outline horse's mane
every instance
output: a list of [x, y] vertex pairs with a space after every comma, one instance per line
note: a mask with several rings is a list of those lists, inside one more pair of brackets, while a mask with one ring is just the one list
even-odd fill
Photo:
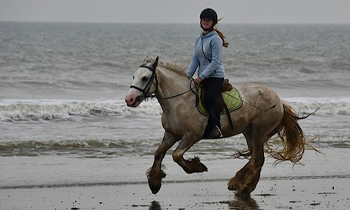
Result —
[[[177, 73], [184, 76], [187, 76], [186, 70], [188, 68], [182, 64], [176, 62], [170, 61], [165, 61], [159, 60], [158, 63], [158, 67], [162, 67]], [[154, 62], [155, 58], [151, 58], [147, 57], [148, 58], [145, 58], [142, 65], [146, 65], [146, 64]]]

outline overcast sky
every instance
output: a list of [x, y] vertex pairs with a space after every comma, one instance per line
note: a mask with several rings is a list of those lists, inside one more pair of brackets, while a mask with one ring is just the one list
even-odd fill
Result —
[[47, 21], [70, 22], [107, 22], [130, 23], [198, 23], [200, 12], [205, 8], [210, 7], [216, 10], [220, 18], [223, 17], [222, 23], [350, 23], [350, 0], [199, 0], [91, 0], [0, 0], [0, 21]]

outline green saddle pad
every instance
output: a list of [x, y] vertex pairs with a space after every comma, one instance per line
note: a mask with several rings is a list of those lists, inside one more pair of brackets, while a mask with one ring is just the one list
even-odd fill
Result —
[[[243, 103], [240, 95], [237, 89], [233, 87], [232, 90], [224, 92], [222, 92], [222, 96], [227, 107], [229, 111], [230, 112], [234, 111], [238, 109], [242, 106]], [[201, 99], [199, 99], [199, 102], [197, 106], [199, 112], [204, 115], [209, 115], [208, 111], [207, 110], [203, 105], [201, 101]], [[202, 89], [200, 88], [199, 87], [198, 92], [199, 98], [201, 95], [201, 93]], [[223, 111], [220, 113], [221, 115], [226, 114], [226, 110], [224, 108]]]

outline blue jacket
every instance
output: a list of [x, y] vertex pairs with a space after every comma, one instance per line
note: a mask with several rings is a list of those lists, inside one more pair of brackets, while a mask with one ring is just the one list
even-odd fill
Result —
[[219, 36], [216, 31], [212, 31], [204, 35], [201, 33], [197, 38], [195, 44], [195, 48], [189, 68], [187, 74], [192, 77], [197, 69], [198, 67], [198, 76], [203, 80], [210, 77], [221, 78], [225, 78], [225, 73], [224, 68], [222, 63], [223, 59], [223, 45], [222, 47], [223, 41]]

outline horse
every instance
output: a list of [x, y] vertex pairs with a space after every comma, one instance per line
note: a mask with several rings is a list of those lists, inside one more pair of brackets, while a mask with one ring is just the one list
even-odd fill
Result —
[[[162, 109], [161, 121], [165, 132], [161, 143], [155, 152], [153, 165], [147, 172], [148, 185], [153, 194], [157, 194], [161, 187], [162, 180], [166, 175], [162, 168], [162, 161], [166, 153], [176, 142], [180, 141], [177, 147], [172, 154], [173, 159], [187, 174], [205, 172], [209, 169], [196, 157], [189, 159], [184, 159], [183, 155], [197, 142], [201, 140], [203, 132], [206, 126], [208, 117], [200, 113], [195, 106], [197, 98], [193, 79], [187, 75], [185, 67], [175, 62], [162, 61], [157, 58], [146, 58], [134, 74], [132, 83], [125, 99], [127, 106], [136, 107], [147, 98], [156, 97]], [[290, 105], [280, 99], [276, 93], [267, 87], [257, 84], [243, 84], [238, 90], [243, 101], [242, 106], [228, 115], [220, 115], [221, 131], [224, 138], [242, 133], [246, 139], [248, 149], [244, 155], [251, 157], [246, 165], [235, 174], [228, 182], [228, 189], [234, 191], [238, 195], [249, 195], [256, 187], [260, 178], [260, 173], [265, 160], [264, 152], [267, 152], [278, 161], [290, 161], [295, 164], [299, 162], [303, 156], [306, 143], [303, 131], [299, 125], [298, 120], [306, 118], [297, 116]], [[279, 137], [283, 143], [282, 149], [273, 149], [266, 143], [274, 136]], [[215, 128], [209, 138], [218, 138]], [[234, 126], [231, 127], [228, 119], [229, 115]]]

